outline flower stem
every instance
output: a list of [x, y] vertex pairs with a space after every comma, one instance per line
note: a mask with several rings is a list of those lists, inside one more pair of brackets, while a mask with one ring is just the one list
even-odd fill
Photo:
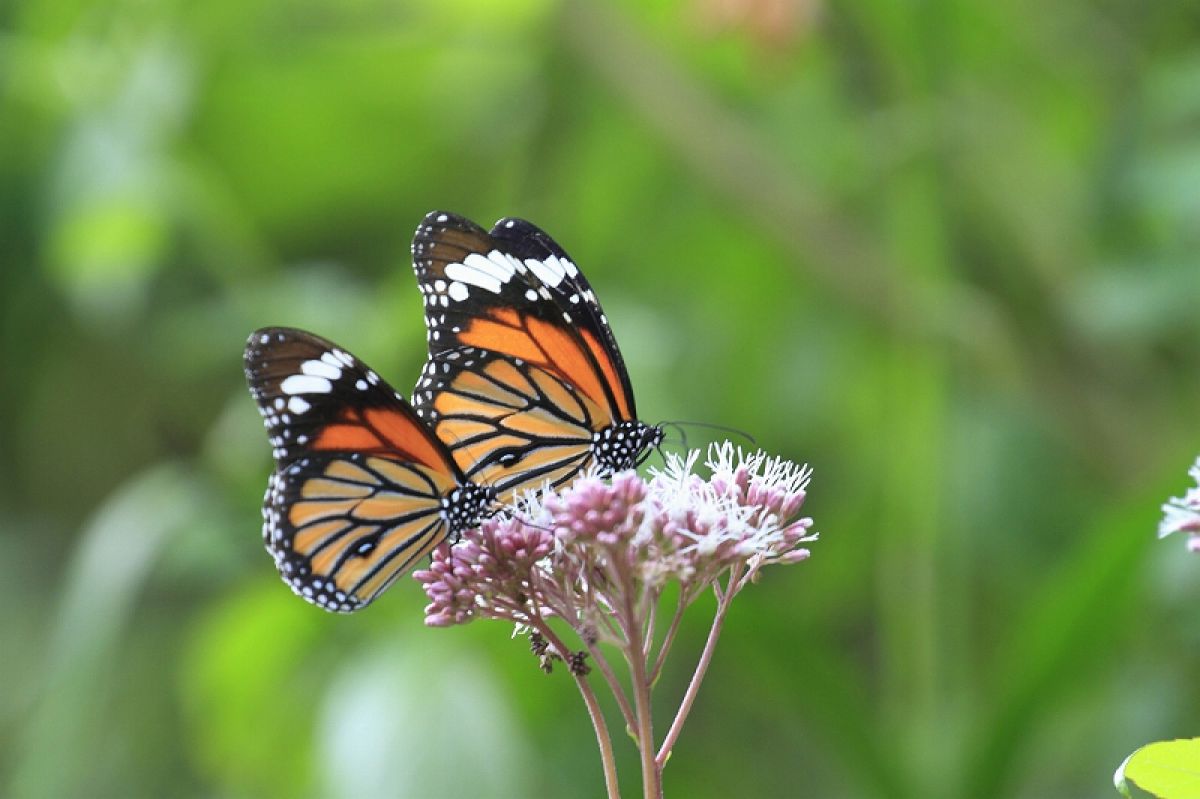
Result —
[[730, 576], [727, 590], [723, 593], [717, 590], [718, 602], [714, 620], [696, 669], [686, 691], [681, 704], [655, 759], [660, 769], [664, 765], [680, 733], [693, 704], [714, 652], [716, 643], [720, 635], [726, 613], [736, 592], [735, 588], [741, 567], [735, 567]]
[[[542, 587], [547, 607], [557, 616], [568, 621], [585, 646], [608, 685], [624, 718], [626, 728], [632, 730], [636, 728], [635, 716], [627, 695], [612, 667], [598, 646], [594, 632], [584, 628], [586, 626], [576, 620], [585, 614], [567, 598], [559, 597], [551, 599], [552, 592], [546, 587]], [[614, 626], [613, 622], [603, 614], [598, 615], [612, 630], [614, 637], [620, 636], [620, 630]], [[537, 612], [538, 619], [545, 625], [545, 620], [541, 613]]]
[[[643, 658], [648, 660], [650, 656], [650, 651], [654, 642], [655, 628], [657, 616], [659, 595], [655, 592], [649, 592], [649, 597], [647, 619], [643, 636]], [[650, 682], [653, 683], [652, 677]]]
[[[620, 799], [614, 752], [602, 710], [594, 693], [585, 675], [572, 672], [574, 678], [583, 698], [594, 728], [600, 753], [606, 786], [607, 799]], [[560, 655], [566, 655], [569, 651], [543, 618], [538, 617], [534, 620], [534, 626], [556, 649]]]
[[638, 616], [634, 582], [627, 569], [617, 565], [617, 571], [620, 577], [623, 623], [626, 635], [625, 655], [630, 669], [638, 726], [637, 732], [639, 753], [641, 757], [644, 799], [662, 799], [661, 766], [655, 757], [650, 684], [647, 678], [646, 658], [642, 638], [643, 632], [642, 621]]
[[628, 728], [632, 730], [636, 729], [636, 718], [623, 686], [617, 677], [610, 664], [596, 644], [590, 642], [585, 639], [585, 644], [594, 662], [599, 669], [612, 692]]
[[674, 614], [663, 640], [654, 663], [648, 675], [649, 683], [653, 686], [657, 681], [680, 624], [685, 606], [685, 591], [681, 588]]

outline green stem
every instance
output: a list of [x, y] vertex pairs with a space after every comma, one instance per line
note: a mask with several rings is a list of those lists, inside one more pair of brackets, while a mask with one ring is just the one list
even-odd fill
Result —
[[[593, 725], [599, 747], [606, 787], [607, 799], [620, 799], [619, 789], [614, 752], [603, 713], [595, 694], [585, 676], [571, 671], [572, 675], [583, 698]], [[565, 656], [569, 651], [543, 618], [537, 617], [532, 620], [536, 629], [555, 647], [559, 654]]]
[[713, 655], [715, 647], [720, 635], [726, 613], [736, 592], [735, 587], [740, 567], [736, 567], [732, 572], [725, 592], [716, 590], [718, 603], [715, 616], [695, 671], [689, 684], [676, 715], [658, 752], [655, 759], [660, 769], [666, 762], [688, 716]]
[[637, 614], [637, 600], [635, 596], [634, 582], [625, 566], [614, 559], [615, 570], [619, 578], [623, 616], [622, 625], [625, 629], [626, 637], [625, 656], [629, 665], [634, 695], [637, 724], [637, 742], [641, 759], [644, 799], [662, 799], [661, 768], [655, 757], [651, 699], [651, 687], [648, 679], [644, 649], [642, 624]]

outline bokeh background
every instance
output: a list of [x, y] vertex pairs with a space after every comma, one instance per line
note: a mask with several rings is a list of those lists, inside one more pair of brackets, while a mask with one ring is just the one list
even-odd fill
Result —
[[[423, 361], [421, 306], [409, 265], [410, 234], [426, 210], [446, 207], [482, 221], [524, 215], [553, 233], [588, 273], [615, 324], [646, 420], [687, 419], [743, 428], [765, 448], [816, 467], [808, 507], [822, 536], [809, 563], [772, 571], [736, 602], [707, 682], [665, 774], [669, 797], [1061, 797], [1110, 795], [1113, 768], [1145, 741], [1200, 733], [1200, 561], [1154, 536], [1161, 501], [1184, 490], [1200, 434], [1200, 3], [1185, 1], [619, 0], [207, 0], [8, 0], [0, 9], [0, 794], [16, 797], [597, 797], [603, 789], [589, 722], [566, 674], [541, 675], [523, 642], [495, 622], [439, 631], [423, 628], [419, 586], [405, 579], [365, 614], [330, 617], [292, 597], [261, 548], [259, 509], [270, 453], [240, 370], [246, 334], [267, 323], [303, 326], [345, 345], [406, 391]], [[702, 608], [692, 615], [659, 689], [664, 715], [681, 693], [708, 621]], [[638, 795], [636, 759], [617, 729], [627, 794]]]

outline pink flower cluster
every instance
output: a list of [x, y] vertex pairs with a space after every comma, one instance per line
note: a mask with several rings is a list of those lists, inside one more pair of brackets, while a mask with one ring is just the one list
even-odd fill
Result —
[[529, 524], [516, 516], [493, 516], [453, 547], [441, 546], [435, 552], [429, 569], [416, 571], [413, 576], [421, 582], [431, 602], [426, 609], [426, 625], [443, 626], [466, 623], [488, 609], [499, 610], [514, 598], [532, 596], [535, 591], [533, 580], [539, 563], [554, 550], [554, 537], [546, 528]]
[[1185, 532], [1189, 535], [1187, 545], [1190, 552], [1200, 552], [1200, 457], [1189, 470], [1189, 476], [1197, 483], [1196, 487], [1191, 488], [1181, 497], [1172, 498], [1162, 506], [1164, 516], [1159, 525], [1158, 534], [1160, 538], [1178, 532]]
[[466, 534], [460, 544], [436, 550], [430, 568], [414, 573], [430, 599], [425, 622], [433, 627], [461, 624], [480, 617], [500, 618], [523, 624], [551, 616], [564, 617], [573, 628], [588, 630], [604, 627], [597, 614], [611, 613], [615, 598], [656, 594], [666, 581], [678, 581], [687, 603], [725, 574], [735, 578], [724, 589], [736, 593], [766, 565], [798, 562], [809, 557], [812, 519], [798, 517], [812, 470], [759, 452], [746, 454], [727, 442], [710, 448], [705, 464], [711, 476], [706, 479], [693, 472], [700, 455], [696, 450], [683, 457], [668, 455], [665, 467], [644, 480], [633, 472], [618, 473], [609, 480], [586, 474], [561, 492], [530, 496]]

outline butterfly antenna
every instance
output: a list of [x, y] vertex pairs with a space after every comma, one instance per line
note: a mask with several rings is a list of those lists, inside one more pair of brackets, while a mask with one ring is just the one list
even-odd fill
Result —
[[686, 433], [683, 426], [689, 426], [712, 430], [720, 431], [741, 437], [754, 447], [758, 446], [756, 439], [749, 433], [741, 429], [727, 426], [703, 422], [687, 421], [679, 420], [681, 421], [669, 421], [660, 423], [664, 426], [670, 425], [679, 430], [684, 440], [686, 447]]
[[676, 430], [678, 430], [680, 435], [683, 449], [686, 453], [690, 448], [687, 433], [685, 428], [681, 425], [677, 423], [672, 423]]

